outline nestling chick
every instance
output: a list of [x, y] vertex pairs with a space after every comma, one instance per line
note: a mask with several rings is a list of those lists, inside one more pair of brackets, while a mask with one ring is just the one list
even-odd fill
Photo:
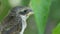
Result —
[[[30, 8], [22, 6], [16, 6], [18, 7], [14, 7], [12, 10], [10, 15], [14, 16], [15, 15], [17, 19], [18, 17], [18, 22], [21, 20], [20, 24], [21, 22], [22, 24], [22, 28], [20, 32], [20, 34], [23, 34], [27, 26], [26, 20], [28, 20], [26, 19], [30, 17], [29, 16], [33, 14], [33, 12]], [[20, 18], [21, 18], [21, 19], [20, 20]]]

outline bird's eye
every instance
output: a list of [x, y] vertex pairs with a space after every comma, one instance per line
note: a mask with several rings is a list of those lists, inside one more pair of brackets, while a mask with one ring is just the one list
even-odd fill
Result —
[[24, 13], [27, 13], [28, 10], [24, 10]]

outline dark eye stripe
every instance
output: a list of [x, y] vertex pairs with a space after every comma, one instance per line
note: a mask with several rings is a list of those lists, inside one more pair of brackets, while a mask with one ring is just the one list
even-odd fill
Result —
[[19, 12], [19, 14], [23, 15], [27, 14], [24, 12]]
[[28, 13], [28, 10], [25, 10], [21, 12], [18, 14], [24, 15]]

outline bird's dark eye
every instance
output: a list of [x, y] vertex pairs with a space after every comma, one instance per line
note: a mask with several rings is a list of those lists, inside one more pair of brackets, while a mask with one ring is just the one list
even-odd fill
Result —
[[24, 10], [24, 13], [27, 13], [28, 10]]

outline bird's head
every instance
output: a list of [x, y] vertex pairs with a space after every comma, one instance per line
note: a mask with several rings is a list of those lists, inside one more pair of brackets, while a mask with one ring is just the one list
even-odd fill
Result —
[[33, 14], [33, 12], [31, 8], [22, 6], [17, 6], [19, 7], [14, 7], [12, 10], [12, 14], [18, 16], [20, 16], [22, 19], [27, 20], [25, 19], [29, 18], [29, 16]]

